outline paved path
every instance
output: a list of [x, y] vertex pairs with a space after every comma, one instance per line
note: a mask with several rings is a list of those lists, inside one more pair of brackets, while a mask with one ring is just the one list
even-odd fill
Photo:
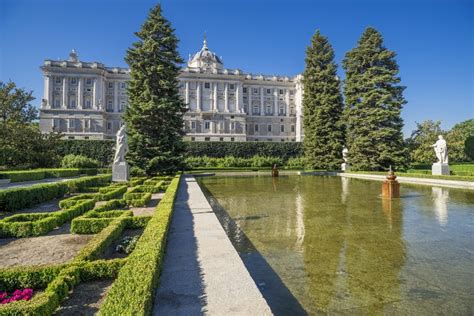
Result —
[[47, 178], [45, 179], [32, 181], [16, 182], [5, 184], [1, 184], [0, 186], [0, 190], [12, 188], [23, 187], [25, 187], [37, 184], [46, 183], [51, 183], [62, 182], [70, 180], [79, 178], [81, 176], [76, 176], [78, 177], [60, 178]]
[[[400, 183], [423, 184], [423, 185], [438, 186], [456, 188], [469, 189], [474, 190], [474, 182], [464, 181], [449, 180], [428, 178], [420, 178], [400, 176], [396, 178]], [[365, 179], [382, 181], [386, 180], [386, 176], [382, 175], [361, 174], [351, 173], [339, 173], [338, 175], [342, 177]]]
[[180, 184], [173, 217], [170, 229], [162, 274], [159, 287], [155, 295], [153, 315], [159, 315], [271, 315], [270, 309], [231, 243], [196, 181], [192, 176], [184, 176]]

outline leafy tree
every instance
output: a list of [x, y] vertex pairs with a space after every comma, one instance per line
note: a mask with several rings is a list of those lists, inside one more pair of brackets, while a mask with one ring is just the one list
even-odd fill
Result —
[[[413, 164], [424, 164], [429, 165], [436, 161], [436, 156], [432, 147], [431, 147], [436, 141], [439, 135], [445, 135], [445, 132], [440, 129], [441, 121], [436, 121], [428, 120], [421, 123], [416, 123], [417, 125], [416, 129], [412, 133], [410, 137], [407, 141], [408, 147], [409, 148], [410, 162]], [[450, 151], [450, 148], [447, 149]]]
[[129, 137], [129, 149], [128, 158], [131, 164], [145, 170], [148, 175], [159, 173], [175, 172], [182, 165], [184, 146], [182, 140], [183, 132], [183, 114], [185, 110], [185, 105], [178, 93], [178, 86], [179, 64], [183, 62], [177, 51], [178, 40], [175, 35], [170, 23], [162, 16], [161, 5], [156, 5], [150, 12], [140, 31], [134, 34], [139, 38], [127, 51], [126, 60], [130, 67], [131, 78], [128, 89], [129, 105], [125, 112], [124, 117]]
[[453, 162], [463, 162], [470, 161], [474, 160], [473, 154], [469, 155], [468, 148], [468, 142], [469, 137], [474, 137], [474, 119], [470, 119], [457, 124], [447, 133], [446, 138], [448, 144], [448, 148], [449, 160]]
[[399, 85], [400, 80], [398, 76], [399, 68], [395, 59], [396, 53], [384, 47], [382, 36], [376, 29], [369, 27], [364, 32], [358, 42], [358, 46], [354, 48], [346, 54], [343, 64], [346, 74], [344, 89], [346, 107], [345, 112], [346, 131], [347, 131], [346, 139], [349, 152], [349, 162], [354, 170], [385, 170], [391, 165], [398, 168], [405, 166], [408, 152], [404, 145], [402, 133], [403, 122], [400, 114], [402, 108], [406, 101], [403, 95], [404, 87]]
[[334, 50], [326, 37], [317, 30], [311, 41], [311, 45], [307, 48], [306, 55], [306, 65], [303, 82], [304, 86], [303, 113], [303, 120], [305, 133], [304, 144], [304, 150], [308, 168], [338, 169], [341, 163], [344, 138], [343, 127], [340, 119], [343, 112], [343, 102], [340, 90], [340, 82], [337, 76], [337, 66], [334, 60]]
[[38, 116], [37, 109], [29, 103], [34, 100], [32, 92], [28, 92], [22, 89], [17, 88], [14, 82], [4, 83], [0, 81], [0, 166], [11, 168], [49, 167], [56, 165], [58, 158], [54, 149], [60, 137], [58, 133], [42, 134], [37, 123], [33, 122]]

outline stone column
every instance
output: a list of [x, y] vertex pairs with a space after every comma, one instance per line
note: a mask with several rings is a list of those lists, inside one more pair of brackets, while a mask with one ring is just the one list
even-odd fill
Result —
[[264, 88], [262, 87], [260, 87], [260, 115], [263, 116], [265, 115], [264, 100]]
[[49, 108], [53, 107], [53, 97], [52, 99], [53, 91], [53, 77], [50, 75], [45, 75], [44, 78], [44, 90], [43, 99], [45, 99], [44, 106]]
[[285, 99], [286, 103], [285, 110], [286, 113], [285, 113], [288, 118], [290, 115], [290, 90], [288, 89], [286, 89]]
[[68, 77], [63, 77], [63, 99], [62, 106], [63, 108], [67, 108], [68, 96]]
[[77, 100], [77, 107], [81, 109], [83, 108], [83, 86], [84, 78], [80, 77], [78, 79], [78, 83]]
[[228, 99], [228, 83], [225, 83], [225, 91], [224, 98], [225, 108], [224, 110], [225, 112], [229, 112]]
[[189, 83], [187, 80], [185, 83], [185, 102], [188, 108], [189, 108]]
[[243, 107], [243, 100], [242, 89], [242, 85], [238, 84], [236, 84], [236, 112], [239, 113], [241, 112], [241, 108]]
[[278, 101], [279, 97], [279, 89], [275, 87], [274, 90], [274, 107], [273, 116], [278, 116], [279, 114]]
[[248, 110], [247, 108], [248, 114], [249, 114], [253, 115], [253, 111], [252, 98], [252, 89], [251, 87], [247, 87], [248, 95]]
[[119, 87], [119, 83], [120, 82], [116, 81], [114, 83], [114, 99], [113, 104], [114, 102], [113, 109], [114, 109], [113, 112], [118, 112], [119, 104], [119, 93], [118, 95]]
[[197, 111], [200, 112], [201, 112], [202, 108], [201, 107], [201, 82], [199, 81], [196, 82], [197, 86], [196, 92], [196, 96], [197, 102], [196, 100], [197, 106]]
[[100, 96], [98, 92], [98, 78], [94, 77], [93, 80], [93, 98], [92, 102], [93, 104], [92, 108], [99, 109], [98, 100]]
[[217, 112], [218, 111], [218, 107], [217, 92], [218, 84], [219, 83], [215, 82], [213, 84], [213, 106], [212, 110]]

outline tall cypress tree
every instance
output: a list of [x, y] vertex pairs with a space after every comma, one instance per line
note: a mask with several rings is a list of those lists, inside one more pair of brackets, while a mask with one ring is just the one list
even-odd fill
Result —
[[400, 80], [398, 76], [399, 68], [395, 59], [396, 53], [384, 47], [382, 36], [376, 29], [369, 27], [364, 32], [358, 42], [358, 46], [347, 53], [343, 62], [343, 67], [346, 72], [346, 76], [344, 90], [346, 107], [345, 114], [347, 145], [349, 152], [349, 162], [354, 170], [384, 170], [391, 165], [399, 168], [406, 164], [407, 150], [404, 144], [402, 132], [403, 122], [400, 114], [403, 106], [406, 102], [403, 96], [404, 87], [399, 85]]
[[343, 102], [340, 89], [340, 82], [337, 76], [337, 66], [334, 60], [334, 51], [327, 38], [322, 35], [318, 29], [312, 38], [311, 43], [306, 52], [306, 66], [303, 79], [304, 90], [303, 103], [303, 119], [305, 135], [304, 138], [304, 147], [307, 166], [311, 168], [320, 168], [334, 170], [339, 169], [341, 162], [344, 137], [343, 125], [340, 120], [343, 112]]
[[134, 34], [140, 39], [127, 50], [126, 60], [130, 67], [131, 78], [128, 89], [129, 105], [124, 114], [129, 140], [129, 152], [127, 156], [132, 165], [137, 166], [145, 170], [147, 174], [166, 173], [177, 171], [183, 160], [184, 144], [181, 138], [184, 134], [183, 127], [183, 114], [185, 110], [185, 105], [179, 94], [178, 86], [179, 64], [183, 62], [177, 51], [178, 41], [171, 26], [170, 22], [163, 17], [161, 7], [157, 4], [150, 12], [140, 31]]

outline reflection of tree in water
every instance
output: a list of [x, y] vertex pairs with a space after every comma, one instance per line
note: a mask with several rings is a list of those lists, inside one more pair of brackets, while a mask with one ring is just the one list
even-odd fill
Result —
[[[306, 181], [301, 191], [304, 196], [304, 210], [305, 236], [303, 245], [304, 249], [304, 265], [309, 277], [309, 294], [319, 310], [326, 311], [329, 305], [336, 293], [336, 284], [338, 276], [338, 270], [340, 263], [340, 255], [344, 243], [346, 227], [346, 210], [340, 207], [339, 201], [341, 197], [341, 187], [338, 179], [325, 178], [322, 182]], [[311, 313], [317, 312], [315, 311], [308, 311]]]
[[310, 277], [311, 294], [318, 309], [326, 311], [357, 307], [364, 309], [369, 315], [382, 310], [384, 305], [399, 298], [400, 271], [405, 261], [405, 249], [402, 238], [402, 212], [400, 200], [392, 200], [382, 205], [383, 200], [378, 197], [381, 183], [352, 181], [349, 187], [349, 194], [343, 194], [346, 205], [341, 204], [341, 182], [323, 181], [324, 189], [316, 187], [306, 188], [302, 191], [311, 194], [311, 198], [305, 197], [305, 201], [310, 202], [305, 205], [305, 267]]

